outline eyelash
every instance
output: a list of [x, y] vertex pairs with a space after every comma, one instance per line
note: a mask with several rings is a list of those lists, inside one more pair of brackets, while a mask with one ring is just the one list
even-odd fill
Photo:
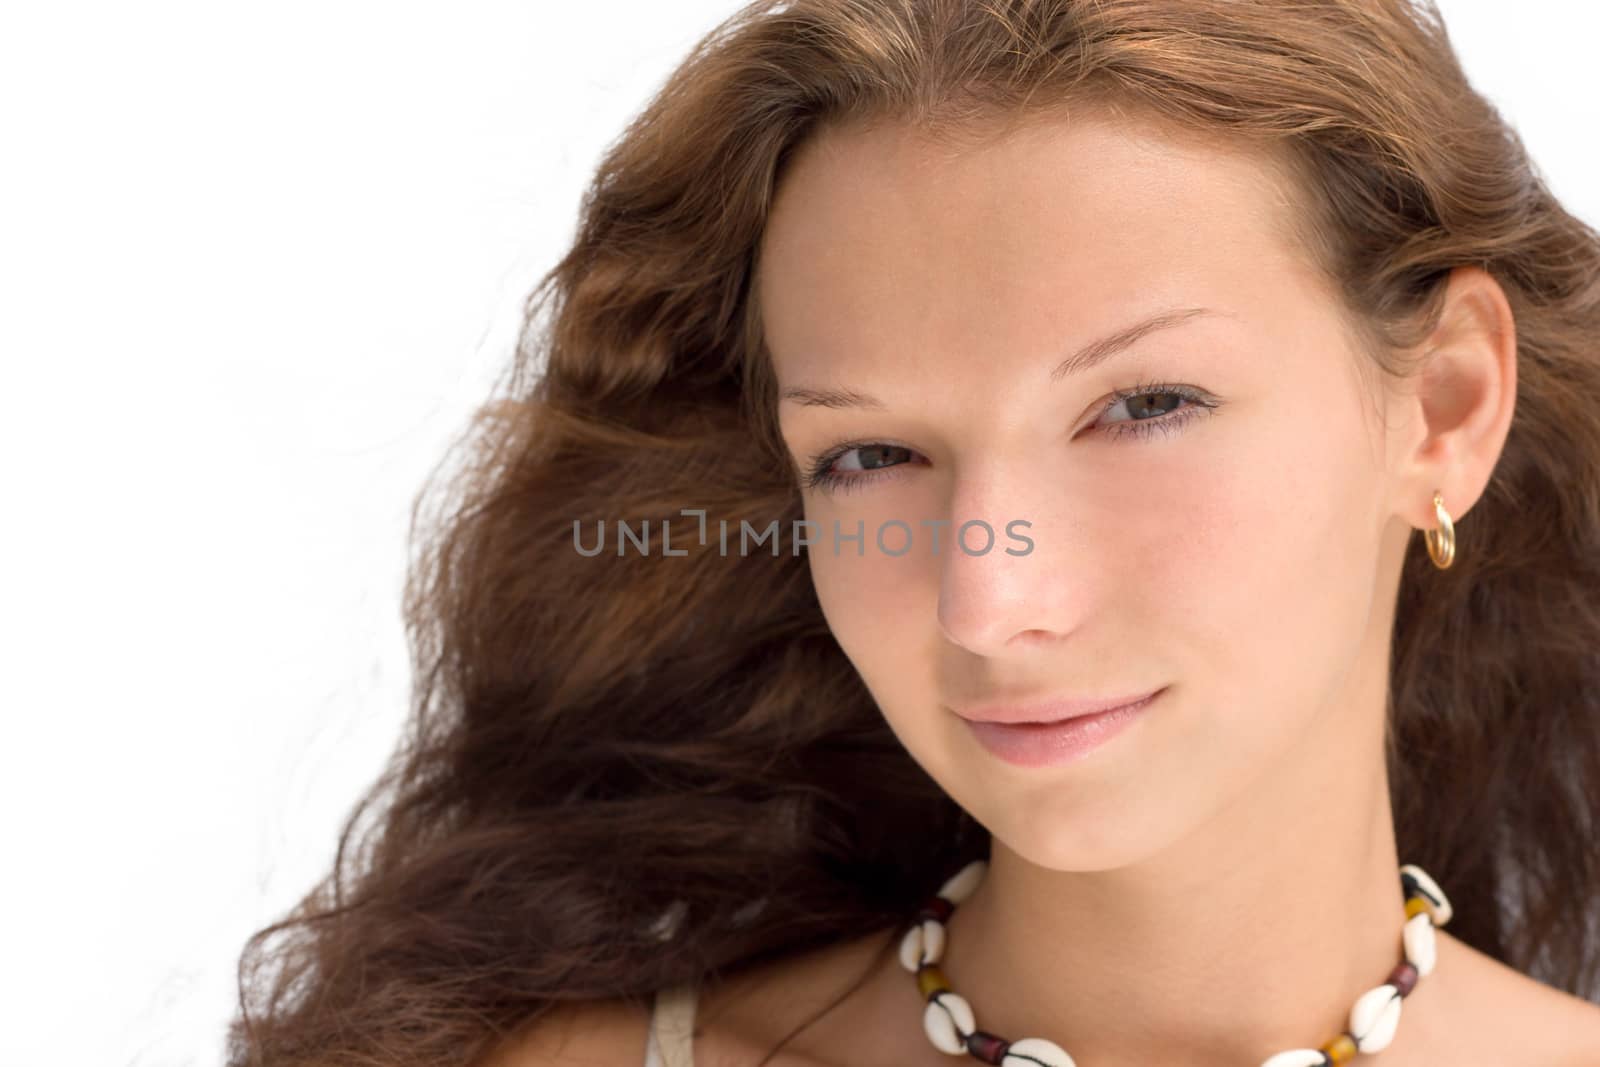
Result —
[[[1104, 431], [1114, 437], [1130, 435], [1148, 439], [1157, 433], [1170, 434], [1196, 418], [1210, 413], [1222, 403], [1191, 387], [1164, 382], [1141, 382], [1128, 389], [1117, 391], [1108, 401], [1101, 413], [1128, 399], [1155, 394], [1176, 395], [1189, 403], [1172, 412], [1148, 419], [1130, 419], [1110, 424]], [[904, 446], [869, 440], [847, 442], [837, 445], [814, 458], [802, 478], [802, 488], [828, 493], [845, 492], [870, 482], [896, 477], [895, 473], [851, 472], [829, 472], [828, 468], [849, 452], [863, 448], [882, 448], [899, 449]], [[893, 472], [905, 464], [896, 464], [880, 471]]]

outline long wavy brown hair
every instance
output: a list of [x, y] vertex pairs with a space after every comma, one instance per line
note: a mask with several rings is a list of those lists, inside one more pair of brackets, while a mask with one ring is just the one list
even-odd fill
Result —
[[[1519, 359], [1515, 419], [1491, 483], [1458, 531], [1458, 562], [1440, 572], [1415, 536], [1404, 565], [1392, 646], [1387, 755], [1399, 852], [1451, 887], [1455, 936], [1518, 970], [1586, 999], [1598, 999], [1595, 903], [1600, 890], [1600, 288], [1600, 235], [1558, 204], [1515, 132], [1466, 79], [1435, 8], [1401, 0], [757, 0], [708, 33], [604, 156], [583, 200], [574, 243], [529, 296], [521, 338], [500, 382], [415, 498], [405, 610], [415, 681], [411, 720], [389, 767], [347, 818], [333, 868], [290, 914], [252, 936], [239, 961], [240, 1012], [227, 1034], [230, 1067], [465, 1066], [562, 1001], [647, 998], [670, 982], [712, 980], [752, 964], [900, 925], [953, 868], [987, 852], [988, 836], [905, 753], [827, 627], [800, 552], [720, 552], [718, 527], [789, 530], [802, 513], [794, 468], [775, 430], [774, 389], [752, 284], [767, 213], [790, 153], [823, 123], [902, 122], [954, 139], [976, 122], [1092, 107], [1260, 154], [1294, 174], [1303, 250], [1333, 282], [1376, 367], [1397, 378], [1415, 369], [1400, 358], [1432, 329], [1449, 270], [1478, 264], [1503, 286], [1515, 316]], [[649, 550], [584, 555], [599, 521], [655, 530]], [[671, 555], [654, 546], [672, 521]]]

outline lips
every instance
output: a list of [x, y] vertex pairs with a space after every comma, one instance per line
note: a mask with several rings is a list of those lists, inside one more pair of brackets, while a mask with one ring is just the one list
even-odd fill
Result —
[[976, 739], [995, 756], [1014, 765], [1032, 768], [1069, 765], [1083, 759], [1145, 717], [1147, 708], [1164, 693], [1163, 688], [1141, 701], [1097, 713], [1080, 715], [1049, 723], [1006, 723], [967, 721], [966, 725]]
[[955, 712], [970, 722], [1014, 725], [1059, 723], [1075, 718], [1098, 714], [1146, 701], [1162, 691], [1158, 688], [1116, 697], [1084, 697], [1062, 696], [1035, 700], [1030, 702], [994, 703]]

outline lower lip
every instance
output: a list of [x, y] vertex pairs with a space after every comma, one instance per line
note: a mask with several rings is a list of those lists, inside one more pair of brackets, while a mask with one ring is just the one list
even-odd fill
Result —
[[1057, 723], [1031, 724], [1004, 724], [966, 720], [978, 740], [993, 754], [1014, 765], [1030, 767], [1063, 765], [1082, 758], [1122, 731], [1165, 690], [1163, 689], [1136, 703], [1090, 715], [1077, 717]]

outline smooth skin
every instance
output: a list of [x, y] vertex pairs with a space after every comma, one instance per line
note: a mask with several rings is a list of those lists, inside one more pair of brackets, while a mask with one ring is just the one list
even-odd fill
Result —
[[[1403, 911], [1383, 752], [1387, 659], [1400, 568], [1408, 540], [1433, 527], [1436, 488], [1457, 525], [1468, 525], [1509, 433], [1516, 391], [1515, 322], [1501, 287], [1481, 269], [1455, 270], [1422, 378], [1395, 389], [1364, 373], [1331, 291], [1287, 235], [1292, 190], [1265, 160], [1135, 123], [1074, 113], [952, 148], [904, 126], [826, 128], [800, 148], [779, 186], [762, 249], [757, 292], [780, 386], [782, 437], [802, 472], [841, 444], [862, 445], [828, 465], [857, 483], [804, 489], [805, 515], [825, 532], [865, 525], [865, 552], [824, 539], [810, 549], [811, 574], [829, 625], [908, 753], [994, 836], [988, 877], [951, 919], [943, 970], [989, 1032], [1054, 1039], [1084, 1067], [1254, 1067], [1274, 1051], [1320, 1045], [1344, 1028], [1351, 1003], [1399, 962]], [[1537, 983], [1458, 941], [1441, 930], [1438, 966], [1408, 999], [1382, 1067], [1436, 1067], [1443, 1063], [1564, 1067], [1600, 1064], [1600, 1007]], [[753, 971], [702, 993], [696, 1067], [755, 1064], [773, 1043], [851, 984], [892, 931]], [[992, 756], [951, 709], [1014, 696], [1124, 694], [1166, 690], [1128, 730], [1069, 766], [1020, 768]], [[950, 1064], [924, 1036], [916, 984], [889, 955], [864, 984], [770, 1061], [780, 1067]], [[506, 1063], [643, 1063], [643, 1013], [613, 1003], [546, 1025]], [[1156, 313], [1202, 307], [1076, 374], [1051, 375], [1066, 355]], [[922, 533], [924, 520], [951, 520], [936, 554], [923, 538], [898, 557], [879, 550], [873, 532], [893, 518]], [[1000, 534], [986, 555], [950, 550], [949, 530], [978, 517]], [[1032, 552], [1007, 555], [1006, 522], [1027, 519]], [[1115, 435], [1139, 417], [1173, 420], [1166, 433]], [[1119, 402], [1113, 393], [1153, 382], [1163, 387]], [[1172, 403], [1173, 384], [1205, 401]]]

